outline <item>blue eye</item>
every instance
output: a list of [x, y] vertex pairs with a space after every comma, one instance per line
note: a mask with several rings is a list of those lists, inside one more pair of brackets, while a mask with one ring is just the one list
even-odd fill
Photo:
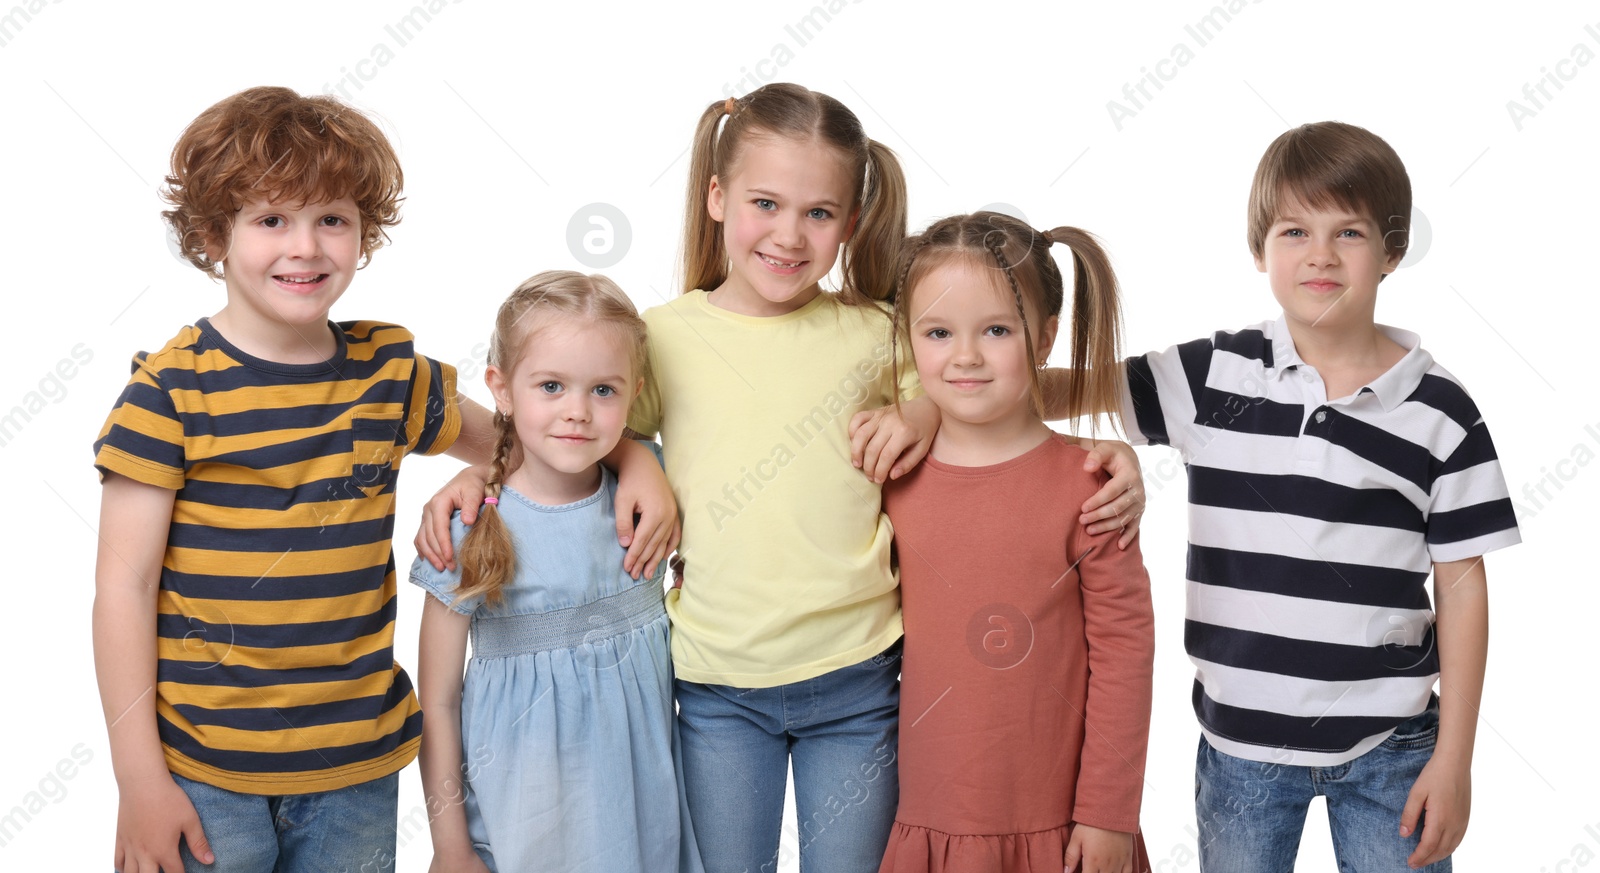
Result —
[[561, 383], [552, 380], [543, 382], [538, 386], [539, 390], [546, 394], [554, 394], [559, 393], [562, 389]]
[[1354, 229], [1347, 229], [1340, 231], [1340, 235], [1346, 238], [1357, 239], [1363, 238], [1361, 231]]
[[765, 211], [771, 211], [776, 209], [776, 203], [772, 200], [763, 198], [759, 198], [753, 201], [754, 205], [759, 209]]
[[612, 386], [606, 385], [597, 385], [593, 390], [594, 395], [601, 397], [609, 397], [614, 396], [617, 392]]
[[809, 210], [808, 216], [816, 220], [826, 220], [833, 217], [832, 213], [825, 209], [819, 207]]
[[1292, 228], [1285, 231], [1283, 235], [1292, 237], [1303, 236], [1305, 232], [1296, 228]]

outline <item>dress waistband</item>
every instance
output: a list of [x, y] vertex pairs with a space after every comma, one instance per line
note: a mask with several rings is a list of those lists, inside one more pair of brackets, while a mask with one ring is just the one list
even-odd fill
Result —
[[471, 624], [472, 656], [476, 658], [501, 658], [552, 650], [574, 648], [583, 644], [601, 641], [641, 627], [664, 615], [663, 592], [658, 584], [648, 580], [623, 592], [570, 608], [530, 614], [477, 618]]

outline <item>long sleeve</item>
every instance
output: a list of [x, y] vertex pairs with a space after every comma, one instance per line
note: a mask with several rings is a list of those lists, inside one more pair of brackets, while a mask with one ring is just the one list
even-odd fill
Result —
[[1148, 578], [1136, 540], [1127, 550], [1117, 549], [1115, 533], [1092, 537], [1080, 530], [1069, 542], [1070, 558], [1082, 557], [1078, 564], [1089, 658], [1089, 681], [1085, 713], [1086, 726], [1073, 818], [1077, 822], [1099, 828], [1127, 832], [1137, 831], [1151, 711], [1154, 626]]

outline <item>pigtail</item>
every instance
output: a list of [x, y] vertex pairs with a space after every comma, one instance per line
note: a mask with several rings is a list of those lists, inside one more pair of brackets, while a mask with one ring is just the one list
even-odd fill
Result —
[[907, 235], [908, 213], [906, 181], [900, 162], [892, 150], [875, 140], [867, 139], [866, 184], [860, 199], [860, 210], [853, 233], [844, 245], [841, 268], [843, 276], [841, 296], [845, 303], [860, 304], [872, 300], [892, 300], [896, 286], [896, 257]]
[[1071, 250], [1074, 262], [1070, 365], [1075, 374], [1067, 388], [1068, 409], [1095, 413], [1120, 409], [1124, 375], [1121, 359], [1121, 317], [1118, 284], [1108, 256], [1091, 234], [1078, 228], [1059, 227], [1044, 234], [1045, 240], [1066, 244]]
[[908, 277], [918, 254], [927, 243], [927, 235], [918, 235], [904, 241], [900, 249], [898, 271], [891, 288], [891, 367], [892, 383], [895, 387], [893, 404], [898, 412], [900, 404], [898, 387], [901, 383], [899, 344], [902, 335], [910, 343], [909, 289], [906, 285]]
[[698, 289], [713, 290], [727, 279], [727, 255], [720, 223], [710, 217], [707, 207], [709, 186], [716, 171], [718, 132], [723, 116], [728, 114], [728, 101], [717, 101], [706, 108], [697, 125], [691, 149], [690, 169], [685, 208], [683, 249], [681, 254], [682, 270], [682, 294]]
[[[496, 503], [486, 502], [481, 508], [477, 519], [464, 538], [459, 548], [461, 579], [455, 593], [457, 600], [481, 594], [486, 604], [493, 605], [501, 599], [501, 590], [514, 576], [516, 561], [513, 541]], [[511, 417], [497, 411], [494, 416], [497, 440], [490, 465], [487, 486], [488, 497], [499, 501], [511, 451], [514, 445], [515, 431]]]
[[[1028, 321], [1022, 291], [1012, 265], [1004, 252], [1007, 236], [1003, 231], [984, 236], [984, 244], [1004, 275], [1011, 290], [1023, 331], [1023, 338], [1030, 374], [1034, 375], [1030, 380], [1031, 409], [1035, 415], [1041, 415], [1044, 408], [1042, 389], [1037, 374], [1039, 368], [1034, 349], [1035, 344], [1031, 327]], [[1032, 252], [1032, 245], [1030, 239], [1026, 251]]]

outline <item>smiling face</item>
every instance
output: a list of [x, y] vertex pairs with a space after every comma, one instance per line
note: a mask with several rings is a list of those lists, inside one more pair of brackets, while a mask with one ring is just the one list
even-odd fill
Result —
[[[1030, 409], [1032, 378], [1021, 318], [1005, 275], [997, 268], [957, 254], [931, 269], [912, 287], [908, 304], [910, 340], [922, 386], [940, 410], [947, 425], [1018, 427], [1038, 418]], [[1030, 328], [1035, 338], [1034, 359], [1041, 364], [1047, 359], [1059, 320], [1053, 317], [1040, 322], [1037, 312], [1030, 309]]]
[[712, 301], [722, 308], [749, 315], [776, 316], [797, 310], [820, 294], [819, 281], [831, 270], [853, 226], [853, 186], [848, 159], [836, 149], [815, 141], [763, 136], [750, 138], [736, 160], [731, 175], [712, 178], [706, 206], [711, 218], [721, 223], [731, 267], [727, 280], [713, 292]]
[[485, 376], [500, 412], [510, 415], [522, 450], [522, 463], [506, 482], [539, 502], [564, 503], [582, 499], [598, 487], [598, 462], [616, 446], [624, 430], [628, 408], [641, 383], [635, 378], [628, 343], [622, 332], [587, 320], [553, 315], [548, 322], [530, 331], [521, 355], [508, 371], [490, 365]]
[[1287, 191], [1279, 200], [1279, 210], [1264, 239], [1263, 254], [1255, 259], [1258, 269], [1267, 274], [1274, 295], [1292, 327], [1322, 331], [1370, 330], [1373, 326], [1377, 286], [1382, 276], [1396, 269], [1401, 253], [1385, 254], [1382, 231], [1370, 217], [1340, 207], [1314, 208]]
[[209, 250], [213, 260], [221, 261], [229, 302], [214, 320], [237, 341], [249, 346], [306, 347], [325, 357], [333, 341], [326, 326], [329, 312], [351, 283], [361, 254], [362, 235], [358, 208], [353, 200], [347, 197], [325, 202], [304, 204], [275, 203], [259, 197], [246, 203], [234, 218], [226, 251]]

